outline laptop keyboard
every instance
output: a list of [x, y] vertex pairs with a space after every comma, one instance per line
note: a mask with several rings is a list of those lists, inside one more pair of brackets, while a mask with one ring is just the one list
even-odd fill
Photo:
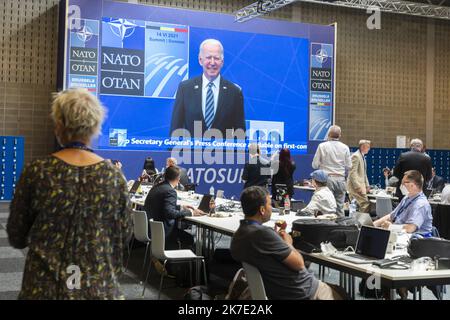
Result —
[[414, 258], [413, 260], [410, 256], [404, 255], [406, 256], [397, 256], [392, 258], [392, 260], [393, 260], [404, 263], [409, 264], [412, 262], [413, 262]]
[[368, 257], [358, 254], [346, 254], [346, 256], [358, 259], [360, 260], [369, 261], [378, 260], [375, 258]]

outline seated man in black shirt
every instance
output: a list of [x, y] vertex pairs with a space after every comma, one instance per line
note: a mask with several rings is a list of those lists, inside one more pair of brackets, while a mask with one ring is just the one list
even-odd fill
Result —
[[270, 194], [263, 188], [258, 186], [245, 188], [241, 195], [241, 204], [246, 218], [241, 221], [240, 227], [233, 236], [231, 244], [231, 254], [235, 260], [248, 263], [258, 268], [260, 272], [265, 286], [266, 294], [269, 299], [289, 299], [338, 300], [342, 299], [338, 292], [329, 285], [316, 279], [306, 268], [302, 255], [292, 246], [292, 237], [282, 229], [278, 232], [261, 224], [270, 220], [272, 211]]
[[177, 219], [192, 215], [196, 216], [204, 214], [201, 210], [195, 209], [190, 206], [181, 206], [177, 205], [177, 194], [175, 188], [178, 184], [180, 179], [180, 169], [175, 166], [171, 166], [166, 169], [164, 175], [165, 180], [161, 183], [153, 187], [149, 193], [145, 201], [144, 208], [147, 213], [148, 218], [152, 218], [156, 221], [161, 221], [164, 223], [164, 227], [166, 240], [166, 249], [179, 249], [179, 245], [184, 248], [191, 248], [194, 242], [192, 235], [178, 228], [177, 223]]

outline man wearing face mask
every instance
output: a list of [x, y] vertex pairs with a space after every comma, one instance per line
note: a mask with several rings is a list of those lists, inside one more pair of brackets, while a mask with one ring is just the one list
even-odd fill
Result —
[[423, 182], [423, 178], [420, 172], [416, 170], [411, 170], [405, 172], [400, 189], [401, 189], [405, 196], [393, 212], [375, 221], [374, 222], [374, 226], [392, 230], [401, 229], [408, 233], [416, 233], [429, 238], [432, 234], [432, 219], [431, 207], [426, 197], [422, 191]]

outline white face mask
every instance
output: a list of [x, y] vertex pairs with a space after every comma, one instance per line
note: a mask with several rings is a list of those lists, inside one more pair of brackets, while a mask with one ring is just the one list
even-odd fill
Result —
[[400, 190], [404, 196], [408, 196], [409, 193], [406, 187], [404, 186], [406, 185], [401, 184], [400, 189]]

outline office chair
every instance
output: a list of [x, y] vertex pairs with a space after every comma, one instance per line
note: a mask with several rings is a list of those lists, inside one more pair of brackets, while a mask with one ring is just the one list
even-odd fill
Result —
[[[198, 256], [190, 250], [165, 250], [165, 233], [163, 223], [159, 221], [150, 221], [150, 225], [152, 238], [151, 245], [151, 251], [154, 258], [164, 261], [163, 265], [165, 270], [167, 262], [170, 261], [175, 263], [188, 262], [190, 263], [190, 267], [192, 268], [192, 262], [194, 261], [201, 260], [202, 262], [205, 285], [207, 285], [207, 279], [205, 261], [203, 256]], [[158, 301], [160, 298], [164, 276], [164, 272], [161, 275], [158, 297]], [[145, 281], [146, 283], [151, 268], [151, 264], [150, 264]], [[144, 289], [145, 292], [145, 286]]]
[[[148, 251], [151, 240], [148, 235], [148, 222], [147, 215], [145, 211], [141, 211], [133, 210], [133, 229], [135, 239], [146, 244], [146, 248], [142, 268], [140, 278], [140, 283], [143, 287], [143, 291], [142, 295], [144, 295], [145, 289], [145, 284], [147, 280], [146, 278], [144, 282], [142, 281], [146, 264]], [[149, 270], [151, 265], [150, 261]]]
[[243, 262], [242, 263], [243, 267], [245, 271], [248, 284], [251, 293], [252, 299], [253, 300], [268, 300], [266, 294], [264, 285], [263, 280], [259, 271], [257, 268], [247, 263]]
[[390, 197], [382, 197], [378, 196], [380, 197], [376, 197], [376, 212], [377, 218], [380, 218], [392, 212], [393, 208], [392, 207], [392, 201]]

